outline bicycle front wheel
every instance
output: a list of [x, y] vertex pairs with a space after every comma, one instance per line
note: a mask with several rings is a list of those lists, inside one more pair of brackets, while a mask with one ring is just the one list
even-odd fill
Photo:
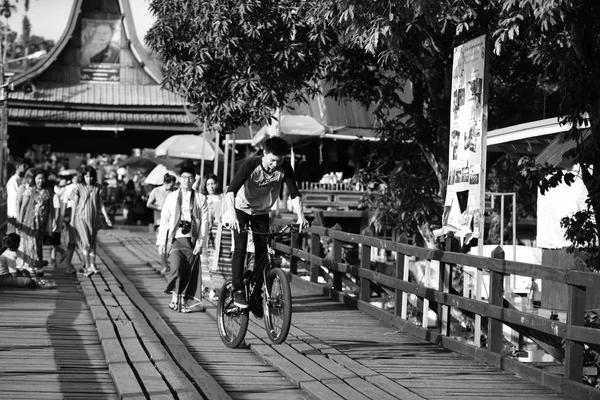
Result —
[[292, 311], [292, 302], [291, 291], [287, 277], [283, 270], [279, 268], [274, 268], [269, 271], [266, 284], [266, 287], [269, 292], [269, 299], [267, 302], [267, 296], [263, 296], [265, 304], [263, 305], [265, 310], [264, 317], [265, 328], [269, 337], [273, 343], [278, 344], [284, 342], [288, 335], [291, 323]]
[[249, 317], [247, 311], [240, 310], [233, 302], [233, 286], [230, 281], [223, 283], [218, 301], [217, 310], [217, 321], [219, 334], [223, 343], [230, 348], [236, 348], [240, 346], [244, 340], [248, 325]]

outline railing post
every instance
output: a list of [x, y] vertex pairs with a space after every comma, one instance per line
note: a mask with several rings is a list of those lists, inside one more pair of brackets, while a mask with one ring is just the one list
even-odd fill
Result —
[[[341, 262], [342, 249], [342, 245], [340, 240], [334, 238], [332, 245], [332, 262], [337, 263]], [[333, 277], [333, 289], [338, 291], [342, 291], [342, 279], [343, 275], [342, 272], [335, 270], [332, 271]], [[341, 226], [337, 223], [329, 230], [334, 230], [341, 231]]]
[[[360, 265], [361, 269], [371, 270], [371, 245], [361, 244]], [[360, 293], [359, 298], [360, 300], [368, 303], [370, 301], [371, 293], [371, 282], [368, 278], [360, 277]], [[362, 236], [373, 236], [372, 230], [365, 228], [362, 232]]]
[[[450, 293], [451, 282], [452, 280], [453, 265], [449, 263], [440, 263], [439, 278], [439, 290], [443, 293]], [[438, 320], [440, 333], [445, 336], [450, 336], [450, 306], [439, 304], [438, 307], [438, 313], [439, 317]], [[458, 248], [458, 241], [449, 233], [446, 239], [445, 251], [450, 252], [456, 251]]]
[[[396, 289], [395, 292], [395, 316], [405, 319], [407, 318], [407, 306], [408, 298], [406, 293], [400, 290]], [[401, 253], [396, 253], [396, 271], [395, 275], [396, 279], [401, 279], [408, 282], [408, 275], [409, 269], [408, 260], [408, 256]], [[406, 233], [402, 233], [398, 239], [399, 243], [408, 244], [408, 238]]]
[[[566, 323], [570, 326], [585, 326], [585, 314], [586, 288], [583, 286], [570, 285], [569, 283], [568, 288], [567, 318]], [[570, 380], [581, 382], [583, 371], [583, 343], [570, 340], [566, 340], [565, 347], [565, 377]], [[573, 270], [585, 270], [585, 262], [579, 257], [575, 259]]]
[[[503, 306], [504, 292], [504, 275], [495, 271], [490, 271], [489, 305]], [[489, 350], [495, 353], [500, 353], [503, 348], [503, 323], [493, 318], [489, 318], [488, 323], [488, 328]], [[505, 251], [498, 245], [491, 253], [492, 258], [505, 260]]]
[[[312, 231], [310, 234], [310, 251], [311, 255], [315, 257], [319, 257], [321, 253], [321, 245], [320, 236]], [[311, 261], [310, 266], [310, 282], [317, 283], [320, 271], [321, 265], [315, 261]], [[311, 226], [320, 226], [319, 221], [315, 220]]]
[[298, 263], [299, 259], [296, 254], [299, 248], [300, 236], [299, 232], [293, 232], [291, 235], [291, 239], [290, 243], [291, 247], [290, 268], [290, 273], [294, 275], [298, 275]]

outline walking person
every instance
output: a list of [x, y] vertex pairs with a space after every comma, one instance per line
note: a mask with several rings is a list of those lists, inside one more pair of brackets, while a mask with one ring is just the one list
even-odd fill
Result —
[[112, 223], [108, 215], [102, 199], [102, 188], [96, 181], [97, 177], [96, 170], [90, 166], [85, 166], [83, 173], [83, 183], [77, 184], [73, 189], [71, 196], [72, 205], [70, 223], [75, 229], [77, 246], [81, 251], [84, 261], [82, 272], [88, 276], [99, 272], [95, 264], [96, 252], [96, 237], [101, 224], [100, 218], [103, 216], [108, 226], [112, 226]]
[[77, 174], [72, 177], [71, 182], [67, 185], [63, 194], [64, 198], [66, 201], [66, 207], [63, 215], [64, 231], [66, 234], [67, 251], [63, 261], [65, 265], [65, 269], [67, 273], [73, 274], [77, 273], [71, 262], [77, 246], [76, 232], [74, 227], [71, 223], [72, 211], [72, 206], [71, 195], [74, 189], [81, 180], [80, 176]]
[[217, 175], [210, 173], [204, 176], [201, 183], [200, 188], [201, 193], [206, 196], [208, 207], [208, 236], [207, 247], [204, 249], [203, 258], [206, 261], [201, 264], [209, 273], [211, 284], [210, 293], [209, 297], [213, 300], [216, 296], [216, 290], [213, 277], [213, 271], [215, 252], [216, 240], [219, 221], [222, 213], [223, 199], [223, 194], [218, 182], [219, 180]]
[[26, 170], [26, 164], [24, 160], [18, 159], [15, 163], [15, 172], [7, 182], [6, 186], [7, 196], [7, 234], [16, 232], [17, 219], [19, 210], [18, 203], [18, 190]]
[[[163, 180], [163, 185], [155, 188], [150, 192], [146, 205], [148, 208], [153, 209], [154, 217], [154, 227], [155, 233], [158, 238], [158, 230], [160, 225], [161, 211], [164, 203], [169, 193], [170, 193], [175, 189], [176, 181], [176, 177], [169, 173], [165, 173]], [[159, 252], [161, 259], [162, 270], [160, 272], [161, 275], [166, 275], [169, 271], [169, 266], [167, 256], [163, 253]]]
[[[179, 178], [180, 188], [168, 195], [163, 205], [157, 243], [160, 253], [168, 255], [168, 260], [171, 267], [165, 292], [172, 295], [169, 307], [177, 311], [188, 313], [192, 311], [190, 300], [196, 299], [196, 289], [201, 286], [200, 257], [202, 248], [206, 246], [208, 223], [208, 210], [206, 197], [191, 188], [196, 175], [194, 169], [186, 166], [181, 169]], [[203, 310], [201, 297], [198, 306]]]
[[24, 254], [24, 264], [35, 269], [41, 268], [49, 263], [43, 260], [43, 246], [42, 248], [44, 234], [51, 234], [52, 219], [55, 215], [53, 205], [53, 195], [46, 187], [46, 182], [47, 178], [46, 173], [43, 169], [34, 169], [32, 173], [33, 180], [29, 185], [24, 187], [21, 197], [19, 215], [19, 228], [21, 236], [22, 246], [22, 250]]

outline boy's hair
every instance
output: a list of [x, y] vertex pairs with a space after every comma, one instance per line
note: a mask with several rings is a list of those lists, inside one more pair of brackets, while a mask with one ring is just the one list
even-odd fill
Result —
[[192, 175], [193, 176], [197, 175], [196, 174], [195, 170], [190, 166], [183, 166], [180, 170], [180, 175], [185, 174], [183, 173], [188, 173]]
[[20, 242], [21, 238], [19, 237], [21, 236], [16, 233], [8, 233], [4, 238], [3, 243], [3, 247], [5, 247], [13, 251], [18, 249]]
[[265, 153], [270, 153], [277, 156], [287, 156], [289, 149], [288, 145], [286, 141], [279, 137], [272, 137], [267, 139], [264, 143], [264, 149]]
[[173, 175], [169, 173], [166, 173], [163, 178], [164, 185], [165, 184], [172, 183], [176, 182], [176, 177]]

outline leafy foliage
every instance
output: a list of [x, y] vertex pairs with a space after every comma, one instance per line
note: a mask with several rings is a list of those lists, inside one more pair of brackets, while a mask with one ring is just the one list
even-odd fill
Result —
[[336, 37], [320, 20], [305, 18], [310, 3], [299, 0], [269, 1], [251, 0], [207, 0], [190, 2], [186, 0], [152, 0], [149, 7], [158, 20], [147, 34], [146, 40], [150, 47], [157, 51], [163, 61], [164, 85], [184, 96], [196, 111], [197, 115], [211, 126], [216, 126], [224, 132], [249, 123], [269, 120], [275, 111], [289, 102], [304, 100], [304, 95], [314, 93], [318, 90], [318, 80], [322, 57], [327, 51], [326, 45]]
[[[575, 246], [596, 255], [599, 238], [597, 224], [600, 214], [600, 177], [593, 173], [594, 166], [600, 162], [600, 66], [596, 61], [600, 55], [600, 38], [597, 34], [597, 22], [600, 17], [600, 4], [592, 0], [573, 1], [565, 0], [550, 0], [542, 2], [535, 0], [515, 1], [504, 1], [503, 18], [495, 34], [497, 51], [501, 51], [508, 40], [518, 40], [530, 48], [529, 55], [534, 64], [544, 68], [547, 73], [547, 80], [560, 98], [559, 114], [561, 124], [569, 123], [573, 127], [565, 139], [573, 141], [574, 146], [562, 156], [579, 164], [580, 176], [588, 191], [588, 209], [564, 218], [561, 224], [567, 228], [566, 237], [573, 242], [572, 251]], [[529, 181], [537, 185], [542, 192], [561, 183], [571, 184], [574, 178], [572, 174], [564, 173], [562, 169], [547, 165], [536, 165], [530, 161], [524, 161], [523, 172]], [[596, 270], [600, 268], [597, 257], [591, 257], [589, 265]], [[584, 126], [590, 129], [578, 129]]]

